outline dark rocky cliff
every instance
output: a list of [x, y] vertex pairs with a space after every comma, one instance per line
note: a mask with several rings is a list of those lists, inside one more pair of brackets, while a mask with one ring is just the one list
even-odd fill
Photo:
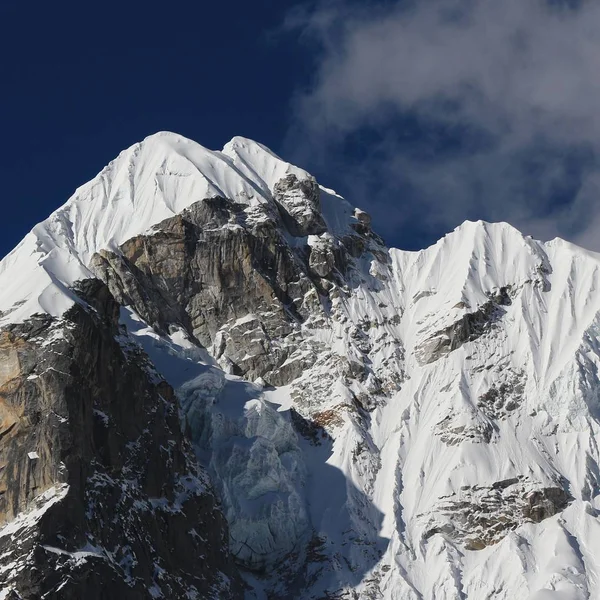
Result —
[[12, 522], [0, 533], [0, 587], [9, 599], [59, 599], [238, 598], [241, 590], [227, 544], [227, 525], [205, 473], [199, 469], [180, 427], [177, 404], [171, 387], [159, 378], [139, 347], [129, 342], [118, 325], [119, 307], [104, 284], [91, 279], [80, 285], [81, 304], [75, 306], [59, 321], [44, 316], [5, 328], [0, 334], [1, 371], [0, 410], [0, 520]]
[[[251, 380], [261, 377], [270, 385], [284, 385], [298, 376], [312, 359], [295, 360], [294, 352], [298, 350], [301, 324], [308, 318], [321, 319], [326, 316], [326, 303], [346, 285], [352, 254], [360, 255], [372, 238], [380, 241], [365, 224], [356, 232], [351, 231], [341, 240], [323, 232], [323, 219], [314, 207], [318, 205], [318, 189], [308, 183], [286, 178], [278, 188], [277, 201], [258, 210], [220, 197], [206, 199], [195, 203], [178, 215], [155, 226], [151, 234], [138, 236], [124, 243], [117, 252], [102, 251], [93, 257], [91, 267], [122, 305], [131, 306], [149, 325], [166, 334], [171, 326], [183, 327], [191, 338], [210, 349], [226, 370]], [[284, 211], [281, 207], [285, 197], [283, 190], [296, 194], [296, 211], [303, 204], [311, 208], [307, 215]], [[312, 246], [307, 243], [307, 234], [313, 235]]]

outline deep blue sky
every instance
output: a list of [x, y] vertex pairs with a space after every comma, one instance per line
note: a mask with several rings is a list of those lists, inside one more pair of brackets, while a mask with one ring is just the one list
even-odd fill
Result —
[[33, 225], [63, 203], [79, 185], [88, 180], [123, 149], [158, 130], [172, 130], [217, 149], [235, 135], [250, 136], [278, 151], [286, 131], [290, 98], [299, 83], [310, 78], [311, 59], [309, 46], [298, 42], [298, 33], [277, 34], [293, 2], [144, 2], [124, 0], [120, 2], [42, 1], [3, 0], [0, 4], [0, 64], [2, 131], [0, 174], [3, 211], [0, 241], [0, 256], [10, 250]]

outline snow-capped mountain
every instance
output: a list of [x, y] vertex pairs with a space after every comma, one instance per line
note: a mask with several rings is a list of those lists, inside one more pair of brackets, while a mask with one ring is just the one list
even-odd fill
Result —
[[600, 257], [561, 240], [539, 243], [504, 223], [466, 222], [431, 247], [416, 253], [386, 248], [364, 212], [254, 141], [236, 137], [217, 153], [173, 133], [159, 133], [128, 149], [32, 232], [0, 264], [0, 534], [0, 598], [364, 598], [394, 600], [583, 599], [600, 597], [600, 459], [597, 442], [600, 429]]

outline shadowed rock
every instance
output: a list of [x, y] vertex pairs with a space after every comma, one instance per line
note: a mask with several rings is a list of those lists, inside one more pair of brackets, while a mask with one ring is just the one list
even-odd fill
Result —
[[240, 598], [236, 572], [227, 549], [227, 525], [204, 471], [200, 470], [180, 429], [177, 404], [171, 387], [158, 377], [142, 351], [124, 337], [118, 323], [119, 307], [103, 284], [97, 280], [82, 282], [78, 291], [85, 305], [75, 305], [61, 321], [37, 317], [23, 324], [10, 326], [0, 333], [0, 349], [7, 358], [1, 395], [3, 414], [0, 447], [2, 493], [0, 497], [0, 520], [11, 521], [0, 533], [1, 572], [0, 588], [12, 589], [21, 599], [58, 598], [69, 600], [106, 598], [143, 599], [159, 592], [170, 598], [192, 595]]

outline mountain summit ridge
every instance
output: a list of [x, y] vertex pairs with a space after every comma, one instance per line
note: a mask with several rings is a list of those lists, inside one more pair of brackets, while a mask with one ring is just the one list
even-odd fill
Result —
[[[177, 134], [161, 131], [125, 150], [89, 182], [79, 187], [71, 198], [44, 221], [36, 226], [0, 264], [0, 311], [10, 311], [14, 304], [26, 300], [8, 319], [2, 318], [0, 322], [19, 321], [38, 311], [58, 316], [73, 302], [65, 290], [58, 291], [62, 284], [69, 288], [76, 280], [91, 276], [86, 267], [93, 254], [102, 249], [115, 250], [122, 243], [165, 219], [173, 216], [197, 200], [215, 196], [235, 197], [239, 201], [260, 203], [273, 181], [291, 173], [303, 179], [309, 177], [306, 172], [282, 161], [262, 145], [240, 137], [233, 138], [221, 152], [209, 150]], [[250, 155], [255, 158], [257, 166], [249, 176]], [[257, 172], [262, 171], [263, 180]]]
[[[211, 151], [174, 133], [160, 132], [129, 148], [32, 232], [0, 265], [0, 485], [1, 548], [13, 562], [0, 565], [0, 581], [14, 598], [57, 597], [99, 597], [92, 583], [110, 572], [112, 593], [125, 598], [360, 598], [416, 600], [589, 598], [599, 595], [600, 450], [600, 256], [560, 240], [537, 242], [508, 224], [467, 221], [428, 248], [413, 253], [387, 247], [373, 229], [370, 216], [256, 142], [236, 137], [220, 151]], [[187, 533], [176, 562], [169, 541]], [[126, 549], [133, 525], [143, 539]], [[108, 525], [108, 513], [119, 514], [119, 522]], [[22, 515], [37, 514], [20, 529]], [[158, 480], [141, 458], [146, 453]]]
[[[240, 136], [233, 137], [220, 151], [212, 151], [176, 133], [160, 131], [124, 150], [89, 182], [79, 187], [70, 199], [47, 219], [35, 226], [19, 245], [0, 262], [0, 310], [6, 315], [0, 318], [0, 323], [19, 321], [36, 312], [44, 312], [57, 316], [73, 303], [65, 289], [58, 293], [55, 286], [70, 286], [76, 281], [90, 275], [87, 268], [92, 255], [99, 250], [116, 250], [120, 244], [185, 209], [198, 198], [221, 196], [235, 199], [239, 202], [261, 202], [272, 194], [275, 183], [290, 173], [302, 180], [312, 178], [307, 172], [286, 162], [260, 143]], [[330, 190], [321, 187], [322, 192], [339, 202], [328, 202], [329, 228], [340, 231], [346, 226], [350, 205]], [[194, 182], [175, 185], [173, 189], [160, 189], [159, 178], [192, 178]], [[37, 282], [30, 290], [27, 282], [38, 278], [46, 282], [46, 287]], [[335, 223], [339, 212], [344, 214], [340, 223]], [[456, 229], [465, 229], [470, 220]], [[14, 309], [14, 305], [24, 301], [23, 305]]]

